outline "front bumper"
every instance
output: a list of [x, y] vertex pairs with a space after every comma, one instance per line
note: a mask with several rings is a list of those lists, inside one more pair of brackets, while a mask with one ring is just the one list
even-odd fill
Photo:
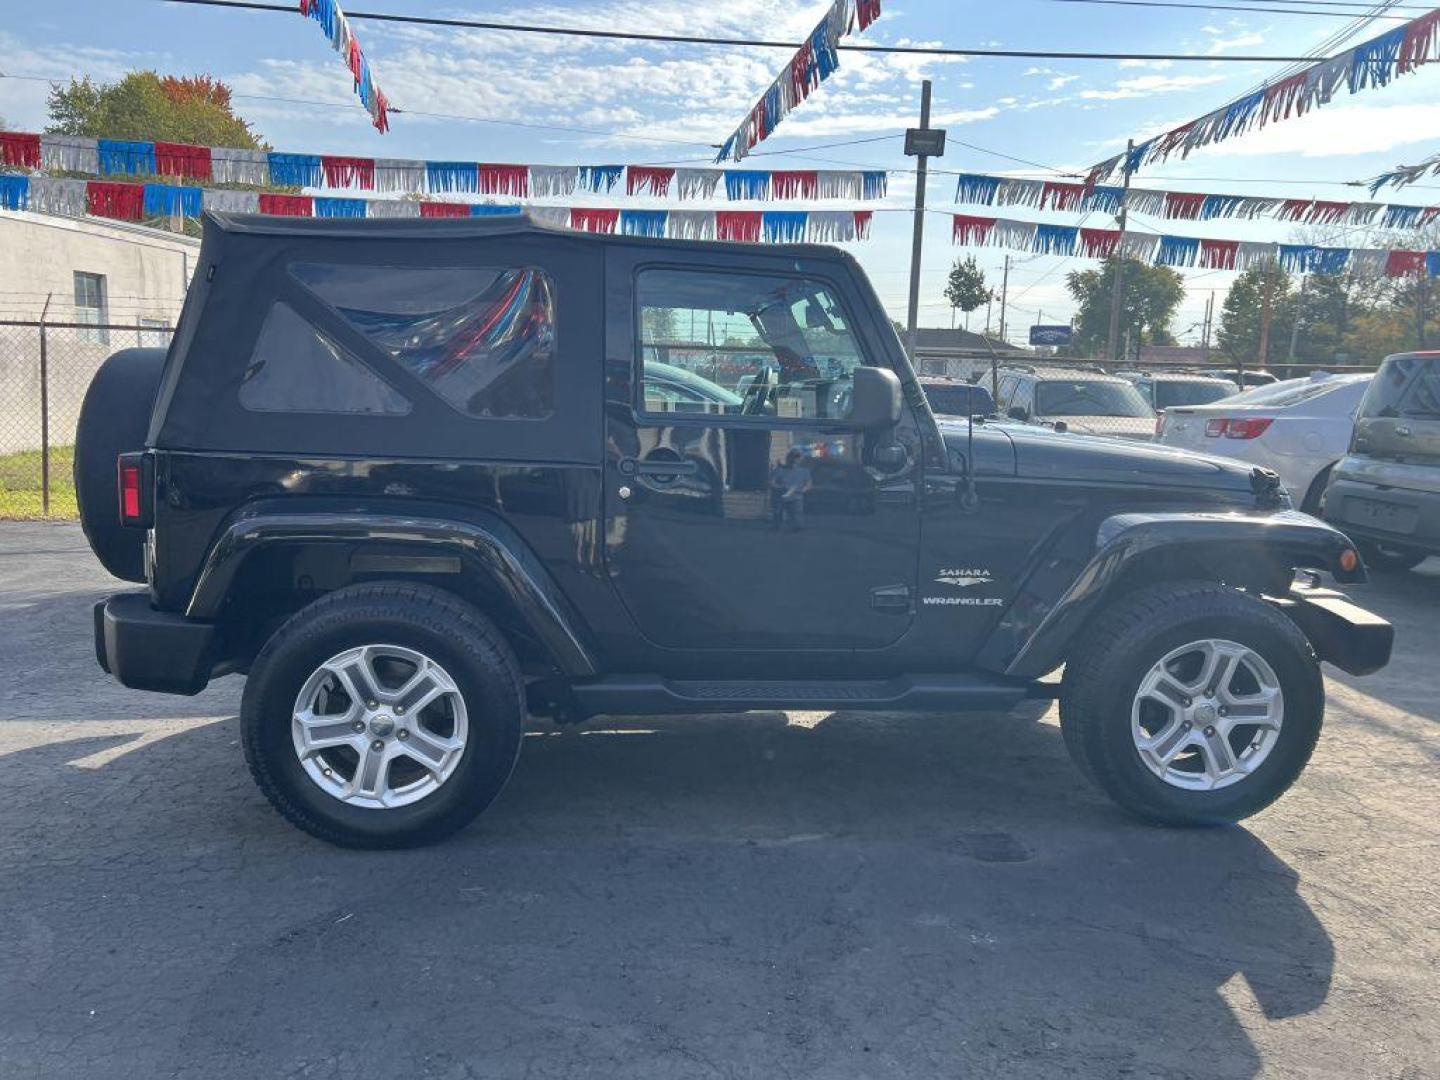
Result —
[[1394, 627], [1383, 618], [1354, 604], [1343, 594], [1335, 590], [1297, 584], [1284, 598], [1266, 598], [1291, 618], [1310, 641], [1318, 657], [1353, 675], [1368, 675], [1388, 665], [1393, 645]]
[[147, 593], [124, 593], [96, 603], [94, 610], [95, 651], [99, 665], [123, 685], [136, 689], [194, 696], [206, 687], [214, 667], [216, 635], [215, 625], [191, 620], [179, 614], [154, 610]]
[[1376, 485], [1336, 476], [1327, 489], [1323, 511], [1325, 519], [1351, 536], [1440, 555], [1440, 494], [1412, 489]]

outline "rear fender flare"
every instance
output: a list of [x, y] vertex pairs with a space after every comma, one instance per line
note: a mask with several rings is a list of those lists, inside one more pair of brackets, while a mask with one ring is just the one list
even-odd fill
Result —
[[572, 677], [593, 675], [599, 669], [581, 631], [581, 622], [541, 562], [515, 530], [501, 520], [467, 520], [411, 513], [397, 514], [393, 506], [372, 510], [300, 508], [271, 499], [251, 504], [231, 518], [213, 544], [187, 606], [186, 616], [201, 621], [217, 619], [245, 562], [260, 549], [281, 545], [354, 544], [374, 543], [416, 549], [428, 555], [456, 555], [485, 576], [516, 611], [562, 673]]
[[1096, 532], [1096, 553], [1025, 638], [1002, 669], [1007, 676], [1037, 679], [1062, 664], [1071, 644], [1088, 620], [1150, 569], [1179, 563], [1212, 580], [1271, 586], [1285, 592], [1296, 569], [1324, 569], [1346, 583], [1366, 580], [1362, 563], [1348, 573], [1340, 568], [1341, 555], [1355, 547], [1343, 533], [1316, 519], [1293, 510], [1266, 514], [1167, 512], [1129, 513], [1103, 519]]

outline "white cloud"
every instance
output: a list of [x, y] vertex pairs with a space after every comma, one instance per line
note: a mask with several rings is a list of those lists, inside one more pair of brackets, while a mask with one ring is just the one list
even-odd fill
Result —
[[1145, 75], [1117, 81], [1112, 89], [1106, 90], [1085, 89], [1079, 92], [1079, 98], [1085, 100], [1100, 100], [1107, 101], [1147, 97], [1152, 95], [1187, 90], [1223, 81], [1227, 76], [1217, 74], [1213, 75]]
[[1058, 90], [1070, 83], [1078, 80], [1081, 76], [1070, 74], [1072, 75], [1058, 75], [1050, 79], [1047, 83], [1047, 89], [1052, 90]]
[[1164, 70], [1173, 66], [1174, 61], [1168, 60], [1125, 59], [1118, 62], [1119, 68], [1138, 68], [1154, 70]]
[[1264, 43], [1266, 39], [1264, 33], [1256, 31], [1239, 32], [1234, 37], [1218, 38], [1211, 42], [1206, 51], [1207, 55], [1216, 55], [1232, 49], [1258, 46]]

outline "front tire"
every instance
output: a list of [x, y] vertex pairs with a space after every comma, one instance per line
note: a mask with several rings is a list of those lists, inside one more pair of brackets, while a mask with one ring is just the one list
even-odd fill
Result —
[[1323, 681], [1310, 643], [1287, 617], [1264, 602], [1216, 582], [1185, 582], [1150, 586], [1125, 596], [1088, 626], [1083, 644], [1067, 659], [1059, 709], [1066, 745], [1082, 771], [1123, 808], [1144, 820], [1171, 825], [1207, 825], [1236, 822], [1268, 806], [1291, 786], [1310, 758], [1322, 726], [1324, 702]]
[[513, 771], [523, 736], [523, 698], [516, 660], [497, 628], [472, 606], [437, 588], [408, 584], [361, 584], [336, 590], [293, 615], [267, 642], [250, 670], [242, 701], [242, 742], [253, 777], [275, 809], [300, 829], [341, 846], [364, 848], [408, 847], [436, 841], [465, 826], [495, 799]]

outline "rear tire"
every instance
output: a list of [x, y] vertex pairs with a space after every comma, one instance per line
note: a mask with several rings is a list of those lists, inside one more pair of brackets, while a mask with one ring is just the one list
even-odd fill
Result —
[[165, 349], [135, 348], [118, 351], [105, 360], [92, 379], [83, 400], [77, 424], [73, 472], [81, 526], [94, 553], [109, 572], [123, 580], [145, 582], [144, 549], [145, 531], [120, 525], [118, 509], [117, 461], [119, 453], [143, 450], [166, 354]]
[[249, 769], [270, 803], [292, 824], [330, 843], [357, 848], [409, 848], [438, 840], [468, 824], [495, 799], [512, 773], [521, 746], [524, 718], [522, 689], [515, 658], [497, 628], [472, 606], [437, 588], [410, 584], [360, 584], [336, 590], [293, 615], [268, 641], [251, 667], [242, 702], [242, 740]]
[[1366, 567], [1380, 573], [1403, 573], [1415, 568], [1428, 557], [1426, 552], [1400, 547], [1396, 547], [1367, 540], [1357, 541], [1357, 546], [1363, 558]]
[[1310, 758], [1323, 724], [1324, 685], [1309, 641], [1285, 615], [1261, 601], [1221, 584], [1196, 581], [1149, 586], [1123, 597], [1086, 628], [1084, 642], [1066, 662], [1059, 712], [1066, 745], [1082, 772], [1125, 810], [1148, 821], [1170, 825], [1209, 825], [1236, 822], [1265, 808], [1289, 788]]

